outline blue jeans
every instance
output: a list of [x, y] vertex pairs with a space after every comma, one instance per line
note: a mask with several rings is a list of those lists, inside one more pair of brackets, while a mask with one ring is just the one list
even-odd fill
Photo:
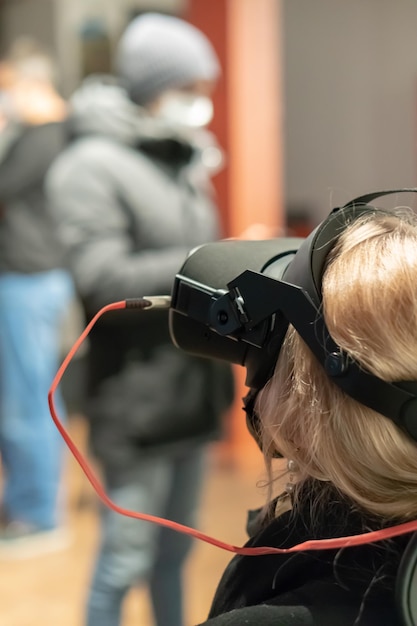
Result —
[[[59, 364], [60, 328], [64, 313], [67, 309], [74, 293], [73, 283], [69, 275], [62, 269], [28, 275], [7, 273], [0, 275], [0, 452], [5, 478], [2, 508], [8, 519], [22, 521], [44, 529], [52, 528], [58, 524], [58, 508], [57, 503], [60, 484], [63, 450], [61, 437], [50, 415], [47, 398], [48, 391]], [[63, 416], [63, 407], [58, 394], [57, 407], [59, 415]]]
[[[120, 625], [122, 602], [131, 587], [138, 584], [148, 584], [157, 626], [183, 626], [182, 567], [192, 545], [192, 538], [164, 527], [120, 515], [106, 508], [102, 516], [102, 541], [91, 587], [87, 610], [87, 626], [116, 626]], [[203, 476], [204, 454], [200, 448], [181, 458], [154, 458], [138, 462], [135, 482], [109, 491], [110, 498], [121, 507], [166, 518], [190, 526], [194, 526]]]

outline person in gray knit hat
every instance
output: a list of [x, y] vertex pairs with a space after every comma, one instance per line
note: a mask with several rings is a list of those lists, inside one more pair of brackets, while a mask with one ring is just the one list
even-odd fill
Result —
[[[206, 127], [214, 110], [210, 95], [221, 70], [213, 47], [201, 32], [178, 18], [151, 13], [136, 18], [122, 35], [115, 57], [116, 77], [90, 77], [71, 98], [71, 127], [74, 140], [54, 164], [48, 175], [47, 190], [60, 235], [88, 321], [105, 304], [131, 297], [169, 293], [176, 275], [191, 248], [221, 236], [218, 212], [210, 178], [222, 162], [221, 151]], [[90, 335], [88, 358], [89, 389], [84, 412], [90, 424], [90, 449], [100, 464], [108, 495], [120, 507], [161, 516], [193, 527], [202, 483], [206, 444], [222, 435], [222, 417], [234, 398], [234, 383], [229, 366], [183, 354], [171, 344], [166, 310], [136, 314], [120, 312], [103, 317]], [[148, 584], [157, 626], [183, 626], [182, 569], [191, 545], [190, 537], [106, 510], [102, 514], [102, 537], [88, 600], [86, 626], [119, 626], [125, 594], [136, 584]]]
[[117, 73], [124, 79], [132, 100], [141, 105], [149, 104], [162, 93], [173, 88], [180, 88], [203, 81], [211, 82], [216, 80], [220, 73], [219, 62], [211, 44], [201, 32], [190, 24], [171, 16], [149, 13], [133, 21], [127, 28], [120, 41], [116, 57]]

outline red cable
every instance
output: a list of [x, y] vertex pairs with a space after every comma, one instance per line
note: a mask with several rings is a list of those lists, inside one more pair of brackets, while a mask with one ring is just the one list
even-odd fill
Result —
[[375, 542], [412, 532], [417, 530], [417, 520], [412, 521], [388, 528], [357, 535], [329, 539], [311, 540], [296, 545], [290, 548], [260, 547], [255, 548], [234, 546], [205, 534], [193, 528], [159, 517], [122, 508], [113, 502], [107, 495], [102, 485], [60, 421], [55, 410], [54, 399], [54, 394], [71, 360], [99, 318], [106, 312], [128, 308], [145, 309], [151, 307], [152, 303], [145, 299], [135, 299], [135, 300], [115, 302], [102, 308], [93, 318], [76, 341], [63, 361], [53, 381], [48, 394], [48, 401], [51, 415], [66, 444], [77, 461], [99, 497], [106, 506], [119, 514], [167, 527], [233, 553], [249, 556], [295, 552], [310, 550], [335, 549], [361, 545]]

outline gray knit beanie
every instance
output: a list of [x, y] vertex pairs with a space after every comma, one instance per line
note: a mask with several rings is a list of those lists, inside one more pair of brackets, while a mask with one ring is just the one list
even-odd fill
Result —
[[176, 17], [153, 13], [146, 13], [134, 19], [123, 33], [116, 52], [116, 71], [124, 81], [131, 97], [137, 104], [143, 105], [149, 103], [165, 90], [184, 86], [199, 80], [215, 80], [220, 74], [219, 62], [211, 44], [204, 34], [192, 25]]

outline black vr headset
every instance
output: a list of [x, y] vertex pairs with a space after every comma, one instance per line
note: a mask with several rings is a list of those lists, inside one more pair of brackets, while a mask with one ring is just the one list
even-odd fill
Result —
[[417, 441], [417, 381], [388, 383], [366, 371], [339, 348], [330, 335], [322, 315], [322, 301], [321, 286], [326, 257], [340, 235], [353, 220], [366, 213], [374, 213], [379, 210], [369, 204], [378, 197], [401, 192], [417, 192], [416, 187], [372, 193], [359, 197], [332, 212], [307, 238], [283, 238], [261, 241], [224, 240], [200, 246], [191, 252], [175, 280], [170, 309], [170, 334], [175, 345], [185, 351], [198, 356], [215, 358], [244, 366], [247, 371], [246, 384], [250, 390], [246, 400], [246, 412], [253, 416], [253, 404], [257, 393], [272, 376], [288, 326], [291, 323], [336, 385], [357, 401], [391, 419], [411, 437]]

